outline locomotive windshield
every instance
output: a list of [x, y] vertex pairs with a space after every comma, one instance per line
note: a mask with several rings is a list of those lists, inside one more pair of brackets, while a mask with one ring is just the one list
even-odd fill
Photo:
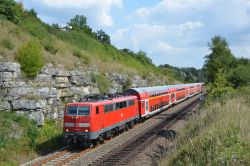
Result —
[[90, 114], [90, 107], [88, 106], [68, 106], [67, 109], [67, 115], [74, 116], [78, 115], [81, 116], [85, 116]]
[[86, 106], [79, 106], [78, 109], [78, 115], [89, 115], [90, 113], [90, 107]]

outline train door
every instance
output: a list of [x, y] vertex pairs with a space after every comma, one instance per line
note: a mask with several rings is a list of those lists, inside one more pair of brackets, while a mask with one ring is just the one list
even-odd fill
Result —
[[96, 116], [98, 116], [100, 129], [104, 128], [104, 111], [102, 110], [104, 110], [103, 106], [96, 106]]
[[145, 100], [145, 115], [147, 115], [149, 111], [149, 104], [148, 100]]
[[175, 103], [176, 94], [174, 93], [172, 93], [171, 96], [171, 103]]

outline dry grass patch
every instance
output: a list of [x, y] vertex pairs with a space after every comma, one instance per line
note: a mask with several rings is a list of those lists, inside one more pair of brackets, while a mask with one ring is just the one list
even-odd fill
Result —
[[162, 162], [161, 165], [250, 165], [250, 127], [249, 123], [250, 115], [250, 106], [248, 102], [249, 94], [248, 94], [221, 101], [215, 101], [208, 107], [202, 110], [198, 116], [193, 117], [176, 140], [176, 145]]

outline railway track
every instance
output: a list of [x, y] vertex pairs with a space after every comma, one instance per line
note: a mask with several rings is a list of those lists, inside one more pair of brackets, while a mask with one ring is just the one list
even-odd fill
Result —
[[162, 131], [163, 129], [167, 129], [171, 127], [172, 125], [186, 114], [188, 110], [190, 110], [200, 102], [199, 98], [193, 102], [187, 106], [186, 106], [179, 111], [175, 113], [171, 116], [162, 120], [161, 122], [152, 127], [148, 130], [141, 133], [140, 136], [132, 140], [121, 147], [115, 149], [108, 153], [108, 155], [104, 156], [95, 162], [90, 165], [94, 166], [108, 166], [112, 165], [113, 166], [128, 165], [131, 160], [149, 145], [158, 137], [158, 133]]
[[74, 149], [66, 148], [58, 152], [53, 154], [46, 158], [35, 162], [31, 164], [25, 164], [28, 165], [35, 166], [50, 165], [57, 166], [68, 165], [68, 164], [76, 159], [88, 151], [90, 149]]
[[[92, 166], [126, 165], [148, 145], [154, 141], [158, 136], [157, 134], [165, 128], [166, 129], [170, 127], [179, 119], [183, 117], [188, 110], [190, 110], [200, 102], [199, 97], [196, 98], [198, 99], [193, 101], [187, 105], [182, 108], [177, 112], [166, 118], [163, 118], [163, 120], [155, 125], [150, 127], [149, 129], [144, 131], [137, 137], [131, 140], [119, 147], [112, 150], [108, 154], [103, 156], [91, 164]], [[86, 153], [91, 148], [85, 149], [73, 149], [65, 148], [58, 152], [53, 154], [46, 158], [36, 161], [31, 164], [24, 164], [27, 165], [37, 166], [46, 165], [52, 165], [57, 166], [68, 165], [76, 160]]]

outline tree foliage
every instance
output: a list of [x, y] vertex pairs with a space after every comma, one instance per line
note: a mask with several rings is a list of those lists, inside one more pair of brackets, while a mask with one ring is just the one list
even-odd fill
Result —
[[205, 62], [204, 67], [205, 73], [207, 77], [207, 81], [210, 82], [214, 82], [215, 80], [216, 73], [221, 69], [224, 73], [225, 72], [229, 71], [230, 68], [235, 66], [235, 60], [236, 60], [228, 46], [226, 39], [220, 36], [215, 36], [208, 45], [209, 49], [211, 52], [210, 54], [205, 57]]
[[211, 89], [210, 87], [209, 95], [212, 97], [219, 97], [224, 95], [232, 91], [232, 88], [230, 82], [226, 79], [225, 75], [222, 71], [222, 69], [219, 69], [215, 76], [215, 79], [213, 84], [211, 84]]
[[203, 69], [197, 69], [193, 67], [180, 67], [182, 68], [172, 66], [167, 64], [163, 64], [165, 65], [160, 65], [159, 68], [164, 71], [165, 70], [168, 75], [173, 75], [171, 76], [182, 82], [189, 83], [200, 82], [204, 82], [204, 73]]
[[97, 40], [102, 43], [110, 45], [111, 43], [110, 36], [108, 35], [101, 29], [102, 30], [99, 30], [95, 33], [94, 34]]
[[223, 95], [231, 91], [232, 87], [236, 88], [250, 85], [250, 60], [245, 58], [235, 58], [230, 49], [227, 42], [224, 38], [219, 36], [215, 36], [209, 44], [209, 48], [212, 52], [204, 58], [206, 59], [204, 66], [204, 70], [206, 74], [207, 78], [207, 81], [211, 86], [209, 95], [212, 97], [218, 97]]
[[142, 63], [145, 65], [149, 64], [152, 65], [153, 64], [151, 59], [147, 56], [146, 52], [139, 50], [141, 51], [138, 51], [135, 55], [136, 59], [137, 59]]
[[228, 74], [228, 78], [230, 82], [234, 85], [235, 88], [239, 87], [244, 86], [250, 85], [250, 65], [240, 65], [235, 68], [231, 69], [230, 73]]
[[25, 44], [19, 49], [17, 58], [21, 66], [22, 71], [24, 72], [27, 77], [35, 77], [44, 65], [44, 60], [40, 44], [38, 42], [34, 41], [31, 41]]
[[83, 31], [87, 34], [91, 36], [92, 36], [92, 30], [87, 24], [87, 18], [83, 15], [76, 15], [75, 17], [70, 20], [71, 21], [67, 23], [67, 30], [78, 30]]
[[11, 21], [15, 22], [13, 23], [18, 23], [20, 20], [21, 16], [23, 12], [23, 8], [21, 3], [17, 3], [13, 0], [1, 0], [0, 3], [0, 15]]

